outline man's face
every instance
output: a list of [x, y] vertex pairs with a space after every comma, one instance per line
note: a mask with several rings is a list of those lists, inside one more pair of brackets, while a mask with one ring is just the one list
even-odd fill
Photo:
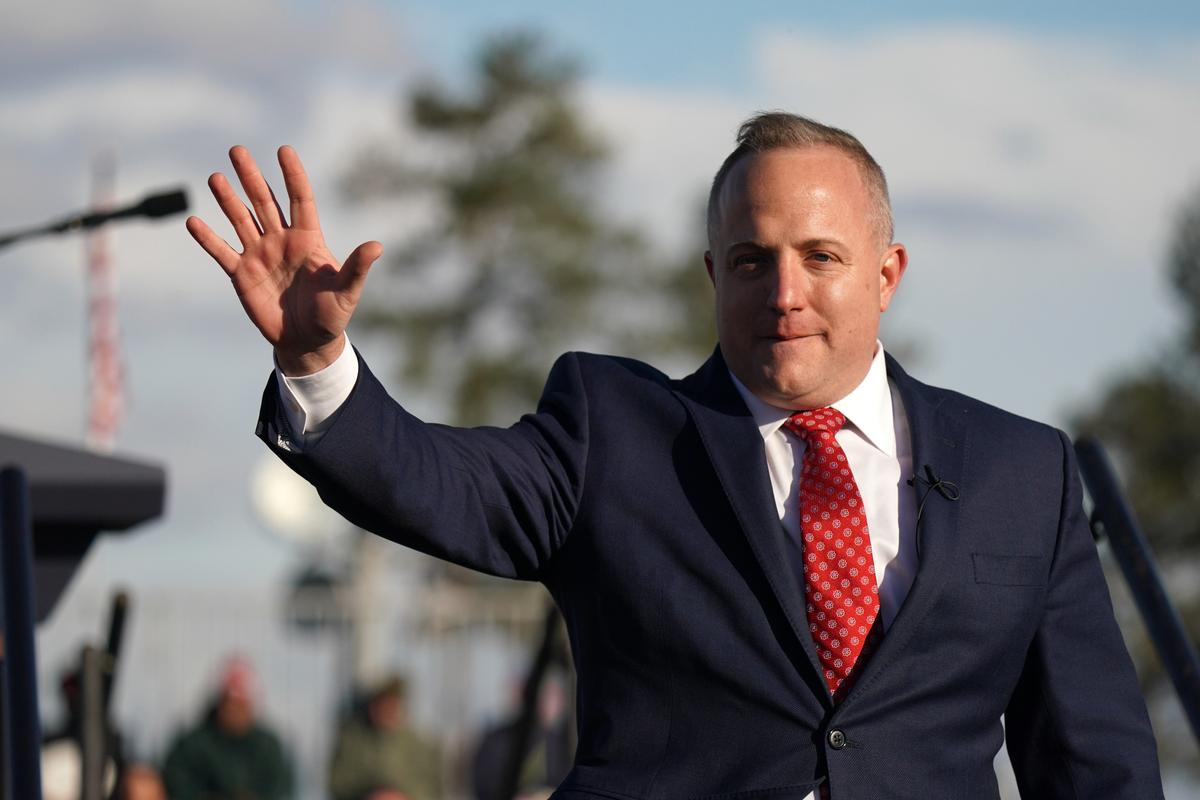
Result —
[[719, 195], [719, 223], [705, 263], [715, 288], [718, 341], [729, 369], [756, 397], [779, 408], [798, 409], [825, 407], [851, 392], [865, 376], [874, 354], [880, 315], [888, 305], [907, 264], [903, 245], [884, 245], [872, 214], [871, 196], [856, 163], [838, 149], [823, 146], [800, 149], [777, 149], [744, 158], [730, 171]]
[[218, 702], [217, 711], [217, 722], [220, 728], [231, 735], [243, 735], [253, 727], [255, 716], [253, 702], [248, 698], [236, 693], [225, 693]]
[[368, 714], [372, 724], [375, 728], [386, 731], [394, 731], [404, 727], [406, 720], [406, 711], [404, 702], [400, 695], [394, 692], [388, 692], [379, 695], [372, 700], [368, 707]]

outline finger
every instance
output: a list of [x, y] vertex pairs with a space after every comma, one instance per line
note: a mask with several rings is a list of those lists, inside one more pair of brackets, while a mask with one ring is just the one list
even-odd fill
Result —
[[282, 221], [284, 228], [289, 227], [289, 224], [286, 218], [284, 218], [282, 210], [274, 193], [268, 184], [268, 190], [270, 194], [271, 201], [277, 214]]
[[227, 179], [220, 173], [215, 173], [209, 177], [208, 184], [221, 209], [232, 225], [237, 236], [243, 247], [248, 247], [258, 241], [261, 236], [261, 232], [249, 209], [236, 193]]
[[290, 202], [290, 220], [293, 227], [310, 230], [318, 230], [320, 226], [317, 210], [310, 183], [307, 175], [297, 153], [292, 147], [286, 145], [279, 148], [278, 157]]
[[221, 267], [230, 277], [234, 274], [240, 255], [226, 242], [198, 217], [190, 216], [185, 224], [188, 231], [196, 241]]
[[265, 232], [283, 230], [284, 223], [278, 206], [264, 177], [247, 149], [241, 145], [231, 148], [230, 157], [247, 198], [253, 207], [261, 229]]
[[339, 273], [341, 291], [347, 294], [353, 302], [357, 302], [371, 265], [382, 255], [383, 249], [382, 245], [376, 241], [370, 241], [360, 245], [347, 257]]

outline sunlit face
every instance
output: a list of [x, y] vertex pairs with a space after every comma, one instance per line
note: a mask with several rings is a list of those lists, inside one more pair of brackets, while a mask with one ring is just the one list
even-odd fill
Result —
[[730, 171], [719, 195], [719, 225], [705, 261], [715, 289], [718, 341], [729, 369], [753, 394], [769, 404], [789, 410], [828, 406], [851, 392], [865, 376], [873, 358], [881, 313], [887, 308], [905, 269], [907, 256], [902, 244], [884, 244], [872, 216], [871, 196], [855, 161], [838, 149], [823, 146], [800, 149], [779, 149], [745, 157]]

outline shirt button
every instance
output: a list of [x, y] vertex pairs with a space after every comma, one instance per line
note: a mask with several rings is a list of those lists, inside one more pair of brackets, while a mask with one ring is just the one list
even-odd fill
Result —
[[839, 729], [833, 729], [828, 734], [827, 739], [831, 747], [836, 750], [841, 750], [846, 746], [847, 740], [843, 731]]

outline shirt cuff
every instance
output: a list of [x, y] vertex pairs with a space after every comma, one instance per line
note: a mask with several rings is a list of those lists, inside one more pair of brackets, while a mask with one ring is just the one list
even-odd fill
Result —
[[276, 364], [275, 374], [286, 417], [294, 435], [299, 436], [301, 446], [311, 446], [332, 423], [338, 411], [353, 389], [358, 377], [358, 361], [347, 335], [343, 334], [345, 338], [345, 345], [342, 352], [331, 364], [312, 374], [294, 377], [284, 375]]

